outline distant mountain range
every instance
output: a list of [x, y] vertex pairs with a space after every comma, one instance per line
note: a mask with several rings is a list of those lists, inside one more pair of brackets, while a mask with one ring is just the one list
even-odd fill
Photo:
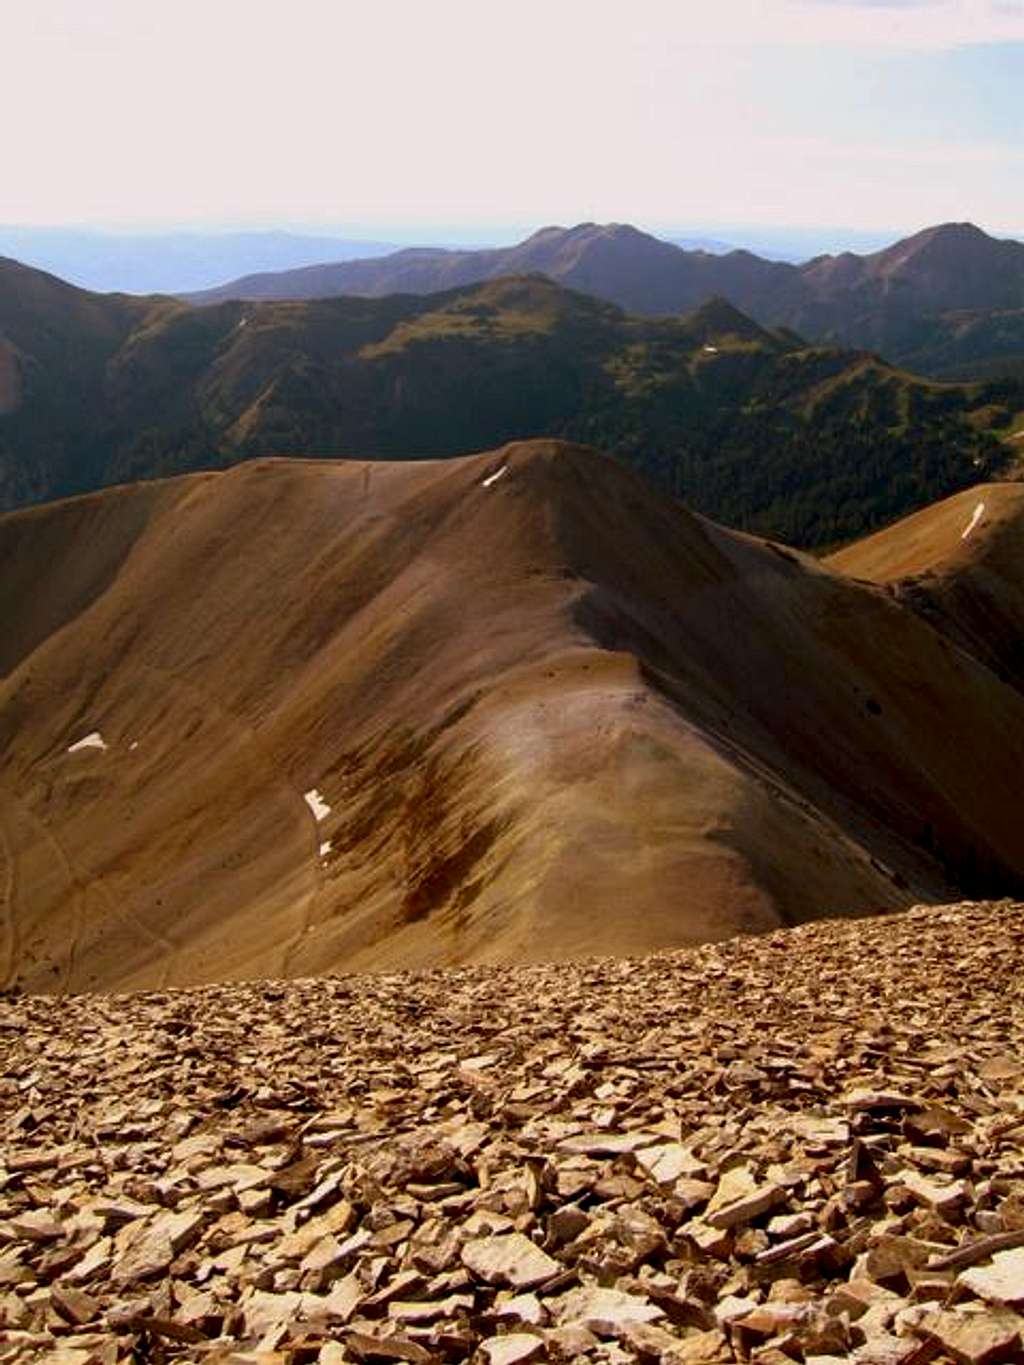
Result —
[[[0, 254], [55, 274], [81, 287], [103, 292], [180, 293], [216, 287], [225, 281], [256, 272], [281, 271], [326, 262], [358, 259], [395, 252], [402, 245], [478, 246], [515, 240], [516, 230], [510, 226], [472, 229], [463, 223], [420, 228], [421, 238], [411, 237], [409, 223], [379, 224], [360, 232], [313, 230], [307, 228], [219, 230], [200, 226], [155, 230], [0, 224]], [[873, 250], [891, 240], [874, 233], [846, 229], [766, 228], [734, 225], [725, 230], [679, 230], [666, 238], [687, 249], [726, 253], [742, 246], [772, 260], [801, 262], [830, 249]]]
[[[601, 445], [710, 516], [807, 546], [850, 538], [1004, 468], [1011, 448], [996, 438], [1017, 432], [1024, 394], [1020, 384], [942, 386], [916, 379], [862, 352], [809, 345], [790, 331], [762, 327], [723, 300], [713, 300], [687, 318], [640, 318], [537, 274], [466, 285], [439, 294], [189, 306], [175, 300], [93, 295], [11, 261], [0, 261], [0, 505], [11, 507], [134, 479], [226, 465], [251, 456], [295, 453], [389, 459], [456, 455], [539, 434]], [[607, 237], [613, 254], [631, 239], [617, 231]], [[549, 247], [564, 259], [568, 243], [552, 239]], [[656, 250], [688, 260], [664, 243]]]
[[832, 565], [707, 522], [597, 451], [535, 440], [452, 462], [261, 460], [220, 472], [132, 485], [0, 516], [0, 869], [4, 891], [0, 987], [36, 991], [159, 988], [219, 979], [639, 953], [805, 921], [967, 896], [1020, 895], [1024, 877], [1024, 697], [961, 643], [992, 620], [1024, 620], [1021, 565], [999, 547], [1023, 543], [1024, 501], [1020, 487], [981, 486], [886, 534], [885, 546], [851, 548], [852, 573], [923, 558], [950, 596], [963, 588], [954, 644], [888, 582], [859, 582]]
[[393, 244], [322, 234], [315, 235], [273, 231], [215, 232], [211, 231], [125, 232], [114, 233], [88, 229], [27, 227], [0, 224], [0, 254], [55, 274], [85, 289], [143, 294], [174, 293], [207, 288], [237, 274], [260, 270], [286, 270], [327, 260], [354, 259], [394, 251]]
[[821, 256], [800, 265], [767, 260], [747, 251], [688, 251], [626, 225], [585, 224], [569, 229], [548, 227], [511, 248], [463, 251], [416, 247], [373, 259], [251, 275], [191, 297], [201, 305], [228, 299], [312, 299], [348, 294], [375, 297], [398, 292], [427, 293], [516, 273], [541, 272], [565, 285], [615, 303], [633, 313], [656, 316], [686, 313], [719, 295], [766, 326], [786, 326], [814, 340], [874, 350], [891, 361], [932, 377], [985, 378], [1024, 372], [1024, 244], [993, 238], [967, 222], [935, 226], [873, 254]]

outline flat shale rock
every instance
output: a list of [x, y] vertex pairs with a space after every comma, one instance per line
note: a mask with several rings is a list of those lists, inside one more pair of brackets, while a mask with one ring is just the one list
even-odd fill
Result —
[[834, 1365], [995, 1365], [1024, 1359], [1024, 907], [1003, 903], [919, 909], [900, 916], [811, 926], [647, 959], [238, 984], [113, 997], [0, 998], [0, 1361], [92, 1365], [187, 1361], [221, 1365], [343, 1365], [347, 1362], [663, 1362], [667, 1365]]
[[562, 1324], [583, 1326], [598, 1336], [617, 1336], [627, 1325], [652, 1323], [665, 1316], [662, 1310], [644, 1299], [641, 1295], [589, 1284], [570, 1291], [555, 1311]]
[[562, 1269], [559, 1262], [548, 1255], [521, 1233], [512, 1233], [472, 1240], [462, 1247], [461, 1257], [463, 1262], [476, 1276], [490, 1284], [509, 1285], [518, 1289], [529, 1289], [550, 1279]]
[[544, 1358], [546, 1354], [544, 1341], [537, 1336], [523, 1333], [510, 1333], [505, 1335], [488, 1338], [480, 1345], [483, 1356], [490, 1365], [527, 1365], [531, 1362]]
[[960, 1275], [959, 1284], [986, 1301], [999, 1305], [1012, 1306], [1024, 1306], [1024, 1247], [995, 1253], [991, 1266], [970, 1269]]

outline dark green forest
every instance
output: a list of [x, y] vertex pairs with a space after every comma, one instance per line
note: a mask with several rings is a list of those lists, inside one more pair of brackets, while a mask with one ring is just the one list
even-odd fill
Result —
[[556, 436], [601, 447], [642, 471], [655, 483], [715, 520], [808, 547], [829, 546], [864, 533], [928, 502], [999, 473], [1010, 456], [996, 436], [1024, 406], [1024, 385], [1006, 379], [987, 384], [943, 384], [916, 378], [867, 353], [810, 345], [789, 331], [763, 328], [720, 299], [687, 318], [638, 318], [537, 275], [492, 281], [439, 295], [258, 304], [231, 303], [199, 310], [167, 299], [116, 300], [62, 287], [56, 298], [37, 287], [30, 301], [11, 308], [12, 281], [0, 290], [0, 324], [15, 349], [20, 378], [20, 404], [0, 418], [0, 499], [5, 507], [267, 455], [399, 459], [459, 455], [534, 436]]

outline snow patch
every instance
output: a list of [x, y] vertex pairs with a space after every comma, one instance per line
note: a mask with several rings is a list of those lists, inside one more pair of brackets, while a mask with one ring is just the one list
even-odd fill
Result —
[[504, 465], [500, 469], [483, 480], [481, 486], [486, 488], [492, 485], [508, 472], [508, 466]]
[[317, 822], [323, 820], [329, 812], [331, 808], [323, 799], [317, 788], [313, 788], [304, 793], [304, 798]]
[[324, 858], [331, 852], [332, 844], [331, 840], [327, 840], [319, 843], [318, 853], [320, 858]]
[[961, 539], [966, 540], [971, 534], [978, 524], [985, 510], [985, 504], [983, 501], [978, 503], [974, 510], [972, 517], [967, 526], [961, 534]]
[[139, 742], [138, 740], [133, 740], [129, 745], [129, 751], [134, 751], [138, 748]]
[[70, 745], [66, 752], [70, 754], [89, 749], [96, 749], [105, 751], [108, 747], [99, 731], [93, 731]]
[[706, 344], [702, 347], [705, 354], [718, 354], [720, 349], [716, 346], [710, 344]]

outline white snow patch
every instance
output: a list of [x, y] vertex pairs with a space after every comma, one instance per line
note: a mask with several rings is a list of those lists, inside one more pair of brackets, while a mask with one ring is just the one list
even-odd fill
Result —
[[978, 503], [974, 510], [972, 517], [967, 526], [962, 533], [961, 539], [966, 540], [971, 534], [978, 524], [985, 510], [985, 504], [983, 501]]
[[138, 740], [133, 740], [129, 746], [129, 751], [134, 751], [138, 748], [139, 742]]
[[331, 840], [327, 840], [320, 843], [318, 851], [320, 858], [324, 858], [331, 852], [332, 844]]
[[704, 344], [703, 349], [704, 353], [711, 354], [718, 354], [719, 348], [716, 346], [709, 344]]
[[304, 792], [304, 798], [314, 817], [318, 821], [324, 819], [329, 812], [331, 808], [323, 799], [317, 788]]
[[508, 466], [504, 465], [500, 469], [483, 480], [481, 486], [486, 488], [492, 485], [508, 472]]
[[100, 732], [94, 731], [68, 746], [67, 753], [71, 754], [88, 749], [106, 750], [108, 747]]

